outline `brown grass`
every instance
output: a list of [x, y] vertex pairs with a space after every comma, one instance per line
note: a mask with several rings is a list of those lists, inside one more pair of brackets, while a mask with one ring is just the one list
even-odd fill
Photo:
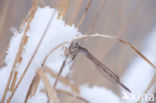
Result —
[[[59, 99], [57, 95], [57, 93], [59, 93], [67, 95], [80, 100], [86, 103], [88, 103], [89, 102], [82, 97], [77, 94], [79, 94], [79, 90], [77, 86], [69, 81], [68, 79], [61, 76], [61, 74], [65, 65], [67, 61], [65, 60], [62, 65], [58, 74], [56, 74], [53, 70], [45, 66], [46, 61], [51, 54], [56, 50], [61, 47], [65, 44], [69, 43], [71, 43], [67, 41], [61, 44], [60, 44], [50, 51], [44, 59], [42, 66], [42, 69], [39, 69], [36, 74], [31, 83], [27, 92], [24, 103], [27, 103], [29, 97], [35, 96], [40, 80], [42, 80], [45, 86], [45, 88], [47, 95], [50, 100], [55, 103], [59, 103]], [[11, 94], [9, 98], [7, 99], [7, 103], [11, 103], [10, 102], [14, 94], [18, 88], [25, 75], [31, 64], [45, 36], [51, 22], [53, 18], [54, 14], [52, 15], [46, 28], [39, 43], [36, 48], [34, 53], [24, 71], [22, 75], [16, 85], [15, 86], [16, 82], [18, 73], [16, 70], [16, 65], [21, 63], [23, 59], [22, 58], [23, 48], [27, 43], [29, 38], [26, 34], [30, 27], [31, 20], [32, 20], [35, 14], [37, 8], [38, 2], [38, 0], [34, 0], [34, 1], [30, 10], [27, 16], [21, 25], [19, 29], [20, 32], [26, 23], [28, 24], [25, 27], [24, 35], [23, 35], [15, 60], [10, 74], [7, 83], [1, 102], [4, 103], [4, 101], [6, 97], [7, 92], [8, 92], [11, 81], [12, 81], [11, 87], [10, 88]], [[108, 49], [107, 49], [105, 54], [107, 54], [113, 46], [115, 42], [116, 41], [117, 41], [129, 47], [133, 50], [142, 58], [156, 70], [156, 66], [147, 58], [137, 49], [130, 43], [120, 38], [119, 37], [123, 35], [125, 31], [128, 26], [135, 18], [139, 11], [143, 5], [145, 0], [143, 0], [137, 7], [134, 11], [126, 21], [124, 21], [119, 30], [117, 33], [117, 37], [106, 35], [100, 35], [96, 34], [92, 35], [85, 35], [82, 37], [75, 39], [71, 40], [74, 41], [83, 40], [87, 38], [105, 38], [115, 41], [111, 44], [110, 45]], [[61, 2], [60, 10], [58, 18], [62, 16], [63, 20], [65, 16], [66, 15], [69, 4], [69, 0], [63, 0], [65, 1]], [[93, 0], [89, 0], [84, 12], [83, 13], [77, 27], [80, 28], [84, 22], [85, 19], [89, 8]], [[88, 32], [89, 34], [95, 25], [97, 19], [104, 5], [105, 0], [103, 0], [97, 11], [97, 14], [93, 22], [90, 26]], [[57, 89], [55, 88], [57, 84], [58, 80], [59, 81], [68, 86], [72, 89], [73, 93], [63, 90]], [[78, 6], [75, 11], [76, 11], [71, 18], [71, 23], [73, 23], [79, 11], [82, 4], [82, 0], [81, 1], [77, 1], [79, 5]], [[49, 73], [53, 78], [56, 78], [53, 88], [51, 85], [45, 73]], [[152, 86], [155, 81], [155, 75], [152, 80], [151, 83], [145, 92], [146, 94], [148, 91]], [[6, 9], [3, 15], [3, 21], [7, 11], [7, 6]], [[41, 4], [45, 5], [43, 1], [41, 0], [40, 1]], [[5, 23], [1, 23], [0, 28], [1, 31], [1, 25]]]
[[80, 29], [81, 26], [84, 22], [86, 16], [89, 8], [92, 2], [92, 0], [88, 0], [88, 3], [86, 7], [84, 12], [83, 13], [81, 18], [78, 24], [77, 28]]
[[[65, 78], [60, 75], [59, 78], [58, 82], [60, 80], [62, 83], [68, 86], [72, 89], [73, 92], [78, 93], [79, 93], [79, 90], [77, 86], [69, 81], [69, 80]], [[45, 68], [43, 69], [45, 72], [50, 74], [53, 78], [57, 78], [58, 76], [59, 75], [55, 74], [55, 72], [51, 69], [47, 67], [43, 67]]]
[[97, 13], [93, 21], [89, 27], [88, 32], [87, 30], [87, 34], [90, 34], [93, 29], [93, 27], [94, 27], [99, 16], [102, 11], [102, 10], [104, 7], [106, 0], [102, 0], [102, 1], [97, 11]]
[[[137, 47], [135, 47], [130, 43], [129, 42], [117, 37], [108, 35], [93, 34], [91, 35], [85, 35], [76, 39], [73, 39], [71, 42], [78, 41], [79, 40], [83, 40], [89, 38], [99, 38], [97, 37], [102, 38], [113, 40], [120, 42], [120, 43], [125, 45], [129, 47], [133, 50], [144, 60], [149, 64], [155, 69], [156, 69], [156, 66], [146, 57], [137, 49], [135, 48]], [[45, 62], [47, 58], [48, 60], [48, 56], [49, 56], [56, 50], [61, 47], [65, 44], [70, 43], [70, 42], [66, 41], [62, 43], [57, 46], [49, 52], [45, 58], [43, 63], [44, 63], [45, 66]]]
[[24, 73], [23, 71], [22, 75], [19, 80], [14, 90], [10, 96], [9, 98], [12, 98], [14, 94], [19, 86], [24, 77], [32, 62], [36, 54], [37, 53], [40, 46], [45, 36], [48, 29], [55, 14], [56, 13], [52, 13], [51, 17], [47, 26], [38, 44], [29, 62], [28, 63], [28, 64], [24, 70]]
[[5, 60], [5, 56], [7, 52], [8, 48], [8, 47], [9, 46], [5, 47], [4, 51], [3, 49], [1, 56], [0, 54], [0, 67], [2, 67], [5, 63], [4, 58]]
[[18, 72], [16, 71], [15, 71], [12, 82], [10, 90], [11, 93], [14, 89], [17, 79]]
[[[136, 7], [127, 19], [123, 19], [122, 23], [116, 34], [116, 37], [120, 37], [119, 38], [123, 36], [124, 35], [127, 28], [135, 19], [137, 15], [142, 8], [146, 0], [141, 0], [137, 5]], [[111, 42], [110, 44], [109, 42], [109, 47], [107, 48], [103, 54], [103, 57], [105, 57], [110, 51], [113, 47], [115, 43], [116, 42]]]
[[75, 19], [76, 19], [79, 12], [82, 6], [84, 0], [76, 0], [76, 4], [75, 2], [76, 6], [75, 4], [76, 8], [75, 6], [74, 10], [75, 8], [74, 13], [73, 11], [69, 19], [69, 25], [75, 24], [74, 23]]
[[53, 103], [60, 103], [56, 93], [55, 91], [51, 86], [45, 74], [41, 68], [39, 71], [38, 69], [38, 74], [43, 82], [44, 82], [46, 91], [47, 91], [48, 95], [49, 96]]
[[[25, 29], [24, 34], [21, 41], [20, 45], [18, 49], [18, 51], [16, 55], [16, 57], [13, 64], [11, 72], [9, 76], [9, 78], [7, 82], [7, 85], [4, 92], [2, 99], [2, 103], [4, 103], [5, 98], [10, 84], [12, 77], [15, 71], [16, 65], [19, 60], [20, 62], [22, 57], [21, 56], [23, 49], [25, 43], [26, 45], [26, 38], [27, 38], [26, 34], [30, 27], [30, 23], [34, 16], [36, 11], [38, 0], [34, 0], [33, 5], [32, 3], [32, 8], [30, 9], [30, 13], [31, 17], [30, 15], [27, 20], [27, 24]], [[20, 57], [20, 61], [19, 59]]]
[[62, 0], [64, 1], [60, 3], [60, 8], [59, 9], [58, 20], [61, 16], [62, 18], [63, 20], [66, 14], [67, 10], [67, 9], [69, 5], [69, 1], [71, 0]]
[[39, 79], [38, 75], [35, 75], [30, 85], [25, 98], [24, 103], [27, 103], [28, 99], [31, 95], [34, 88], [35, 88], [35, 84], [38, 83], [38, 79], [39, 81], [38, 77]]
[[62, 64], [57, 76], [53, 86], [54, 90], [56, 87], [61, 74], [62, 74], [64, 68], [67, 62], [67, 60], [69, 56], [70, 53], [68, 51], [68, 54], [67, 54], [65, 59]]
[[5, 23], [7, 16], [8, 9], [10, 1], [11, 0], [6, 0], [5, 6], [3, 11], [0, 16], [0, 38], [2, 35]]
[[85, 103], [89, 103], [87, 100], [82, 97], [78, 95], [64, 90], [56, 89], [56, 92], [67, 95], [82, 101]]

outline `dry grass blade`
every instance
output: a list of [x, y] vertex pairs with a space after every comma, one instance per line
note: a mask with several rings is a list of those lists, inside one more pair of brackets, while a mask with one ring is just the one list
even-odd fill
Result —
[[68, 56], [69, 58], [69, 53], [68, 53], [65, 59], [62, 64], [57, 76], [53, 86], [54, 90], [55, 89], [59, 80], [60, 76], [62, 73], [65, 66], [67, 62]]
[[16, 83], [17, 79], [18, 72], [16, 70], [14, 74], [14, 75], [11, 86], [10, 91], [11, 93], [13, 91]]
[[9, 5], [10, 1], [11, 0], [6, 0], [5, 3], [6, 1], [3, 12], [1, 13], [0, 20], [0, 37], [1, 37], [3, 32], [4, 26], [6, 19]]
[[[27, 15], [18, 29], [19, 33], [23, 27], [26, 23], [27, 21], [28, 25], [27, 23], [28, 26], [26, 27], [27, 29], [28, 30], [30, 26], [30, 23], [34, 16], [38, 5], [38, 0], [33, 0], [32, 5], [32, 6], [29, 11]], [[25, 30], [26, 32], [26, 29]]]
[[65, 94], [69, 96], [73, 96], [72, 97], [82, 101], [85, 103], [89, 103], [87, 100], [82, 97], [78, 95], [64, 90], [56, 89], [57, 93]]
[[31, 92], [30, 97], [35, 96], [36, 92], [40, 82], [40, 79], [38, 75], [37, 78], [35, 81], [33, 88]]
[[84, 12], [82, 15], [82, 16], [78, 24], [77, 28], [80, 29], [80, 28], [84, 21], [87, 14], [89, 8], [91, 4], [92, 0], [89, 0]]
[[69, 5], [69, 1], [71, 0], [66, 0], [65, 5], [62, 16], [64, 20], [65, 15], [67, 12], [68, 7]]
[[59, 13], [57, 17], [59, 19], [62, 15], [64, 7], [65, 1], [67, 0], [63, 0], [62, 2], [62, 0], [59, 2], [59, 6], [58, 9]]
[[94, 20], [93, 21], [93, 22], [89, 27], [87, 34], [91, 34], [89, 33], [93, 30], [93, 26], [94, 27], [98, 17], [99, 17], [100, 14], [103, 8], [104, 8], [105, 0], [102, 0], [101, 4], [98, 9], [97, 12], [97, 13]]
[[58, 45], [48, 53], [45, 57], [43, 61], [42, 66], [43, 68], [45, 65], [46, 61], [51, 54], [56, 50], [61, 47], [65, 44], [70, 43], [66, 41], [66, 42], [63, 43]]
[[[122, 36], [124, 33], [126, 29], [135, 19], [137, 15], [143, 6], [145, 1], [147, 0], [141, 0], [133, 11], [128, 18], [123, 20], [121, 26], [117, 32], [116, 35], [116, 37], [122, 37]], [[103, 57], [105, 57], [110, 51], [113, 46], [114, 46], [115, 42], [111, 42], [110, 44], [109, 42], [109, 45], [107, 49], [106, 48], [104, 54], [103, 52]]]
[[45, 1], [43, 0], [39, 0], [39, 5], [41, 5], [41, 7], [45, 7], [46, 5]]
[[52, 101], [52, 103], [59, 103], [59, 101], [57, 95], [55, 91], [51, 86], [43, 70], [41, 69], [39, 69], [38, 72], [38, 74], [43, 82], [46, 88], [45, 88], [48, 94], [48, 95]]
[[[76, 39], [71, 40], [73, 41], [80, 40], [87, 38], [96, 37], [108, 38], [109, 39], [116, 40], [121, 43], [128, 46], [129, 47], [135, 51], [139, 56], [143, 58], [143, 60], [144, 60], [148, 63], [155, 69], [156, 69], [155, 65], [149, 60], [138, 50], [131, 44], [128, 42], [119, 38], [113, 36], [105, 35], [93, 34], [95, 35], [86, 35]], [[46, 61], [46, 60], [50, 54], [51, 54], [56, 50], [62, 46], [67, 43], [70, 43], [66, 41], [67, 42], [62, 42], [64, 43], [60, 44], [53, 49], [46, 57], [44, 60], [44, 66]], [[119, 81], [118, 82], [119, 84], [128, 91], [131, 92], [130, 90]]]
[[74, 24], [74, 20], [76, 20], [76, 18], [79, 12], [81, 7], [82, 7], [82, 4], [84, 0], [76, 0], [76, 4], [75, 2], [76, 6], [75, 4], [76, 7], [73, 9], [75, 9], [71, 16], [70, 15], [69, 23], [70, 25]]
[[55, 11], [53, 14], [53, 11], [47, 26], [38, 44], [31, 58], [28, 63], [28, 64], [25, 69], [23, 73], [22, 74], [22, 75], [19, 80], [14, 90], [10, 96], [9, 98], [12, 98], [14, 94], [19, 86], [25, 75], [33, 60], [42, 42], [48, 30], [53, 18], [55, 14]]
[[[119, 42], [124, 45], [126, 45], [136, 52], [139, 56], [149, 64], [156, 70], [156, 66], [147, 58], [138, 50], [131, 44], [128, 42], [122, 39], [118, 38], [114, 36], [107, 35], [93, 34], [91, 35], [85, 35], [83, 36], [72, 40], [71, 42], [85, 39], [88, 38], [93, 38], [97, 37], [104, 38], [112, 40], [115, 40]], [[60, 44], [50, 51], [46, 57], [45, 56], [43, 65], [45, 65], [45, 63], [49, 56], [56, 50], [64, 45], [68, 43], [71, 43], [67, 41], [66, 41]]]
[[131, 44], [128, 42], [124, 40], [120, 39], [119, 40], [120, 42], [124, 44], [129, 46], [130, 47], [140, 56], [147, 62], [155, 69], [156, 69], [156, 66], [148, 59], [138, 50]]
[[[73, 92], [78, 93], [79, 93], [79, 90], [77, 86], [72, 83], [67, 79], [61, 76], [60, 75], [59, 79], [62, 83], [68, 86], [72, 89]], [[56, 78], [57, 76], [57, 74], [51, 69], [47, 67], [43, 67], [45, 68], [43, 70], [48, 73], [53, 77]]]
[[27, 42], [25, 41], [27, 36], [26, 35], [27, 32], [30, 27], [31, 20], [32, 20], [35, 14], [37, 6], [38, 0], [34, 0], [32, 6], [31, 11], [30, 9], [31, 13], [30, 12], [31, 15], [28, 19], [26, 28], [25, 29], [24, 34], [21, 41], [20, 45], [18, 49], [18, 51], [16, 55], [16, 57], [13, 64], [12, 69], [10, 73], [9, 78], [7, 82], [7, 83], [4, 93], [2, 97], [2, 103], [4, 103], [5, 98], [10, 84], [11, 80], [15, 70], [17, 62], [20, 60], [18, 59], [22, 57], [21, 56], [23, 50], [24, 44]]
[[5, 64], [4, 58], [5, 58], [6, 53], [8, 49], [8, 45], [7, 48], [6, 46], [2, 53], [0, 57], [0, 67], [4, 64]]
[[39, 78], [38, 75], [35, 75], [30, 85], [25, 98], [24, 103], [27, 103], [28, 99], [29, 98], [31, 94], [33, 89], [34, 89], [35, 85], [39, 79], [37, 78]]
[[68, 5], [69, 7], [69, 1], [71, 0], [63, 0], [63, 3], [62, 1], [59, 9], [61, 9], [59, 11], [58, 18], [58, 20], [61, 16], [63, 20], [67, 11]]

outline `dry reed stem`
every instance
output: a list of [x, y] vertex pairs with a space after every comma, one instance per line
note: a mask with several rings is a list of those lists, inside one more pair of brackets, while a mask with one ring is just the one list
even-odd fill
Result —
[[37, 82], [38, 78], [38, 77], [39, 76], [35, 75], [30, 85], [25, 98], [24, 103], [28, 103], [27, 102], [31, 94], [35, 84]]
[[80, 96], [74, 93], [71, 93], [71, 92], [59, 89], [56, 89], [57, 94], [58, 93], [65, 94], [72, 97], [82, 101], [86, 103], [89, 103], [87, 100]]
[[92, 23], [89, 27], [88, 32], [87, 30], [87, 34], [90, 34], [93, 29], [93, 27], [94, 27], [97, 20], [99, 16], [102, 11], [102, 10], [104, 7], [105, 1], [107, 0], [102, 0], [101, 4], [98, 9], [97, 12], [97, 13]]
[[[26, 23], [26, 22], [29, 23], [29, 24], [26, 24], [30, 26], [30, 24], [29, 21], [30, 23], [33, 18], [37, 8], [38, 4], [38, 0], [33, 0], [32, 5], [27, 15], [23, 21], [22, 22], [22, 23], [18, 29], [19, 33], [23, 27]], [[28, 26], [27, 28], [29, 28]]]
[[[78, 93], [79, 93], [79, 90], [77, 86], [69, 81], [69, 80], [61, 76], [60, 75], [59, 79], [62, 83], [68, 86], [72, 89], [73, 92]], [[44, 71], [50, 74], [53, 78], [57, 78], [57, 74], [51, 69], [48, 67], [44, 67], [43, 70]]]
[[[123, 20], [123, 23], [122, 23], [120, 28], [119, 29], [116, 34], [117, 34], [116, 37], [121, 37], [124, 33], [126, 29], [135, 19], [137, 15], [141, 9], [144, 4], [144, 2], [147, 0], [141, 0], [133, 11], [128, 18], [128, 19]], [[107, 49], [106, 48], [104, 54], [103, 52], [103, 57], [105, 57], [110, 51], [113, 46], [114, 46], [115, 42], [111, 42], [110, 44], [109, 42], [109, 45]]]
[[67, 12], [67, 11], [69, 4], [70, 0], [66, 0], [64, 9], [62, 15], [63, 19], [64, 19]]
[[59, 100], [55, 91], [51, 86], [48, 80], [48, 79], [45, 74], [43, 70], [41, 69], [39, 69], [38, 72], [37, 72], [44, 84], [46, 88], [45, 88], [48, 94], [48, 95], [52, 101], [52, 103], [59, 103]]
[[79, 12], [81, 7], [82, 7], [83, 0], [76, 0], [76, 5], [74, 6], [76, 6], [74, 11], [70, 17], [69, 21], [69, 25], [70, 25], [74, 24], [74, 20], [76, 20], [76, 18]]
[[24, 73], [23, 71], [22, 75], [19, 80], [14, 90], [10, 96], [9, 98], [12, 98], [14, 94], [19, 86], [24, 77], [32, 62], [36, 54], [37, 53], [40, 46], [47, 32], [52, 21], [55, 14], [55, 12], [53, 13], [52, 11], [52, 14], [46, 28], [37, 46], [33, 54], [26, 67], [24, 70]]
[[0, 38], [2, 36], [5, 23], [7, 16], [6, 18], [7, 14], [9, 5], [10, 1], [11, 0], [6, 0], [5, 3], [4, 9], [2, 13], [1, 12], [0, 21]]
[[0, 58], [0, 67], [5, 63], [4, 58], [5, 56], [9, 46], [6, 46], [4, 50], [3, 50], [1, 55]]
[[156, 69], [156, 66], [146, 57], [138, 50], [131, 44], [128, 42], [124, 40], [120, 39], [118, 39], [120, 42], [130, 47], [131, 48], [140, 56], [148, 63], [155, 69]]
[[89, 0], [84, 12], [83, 13], [81, 18], [78, 24], [77, 28], [80, 29], [80, 28], [84, 21], [87, 14], [89, 8], [91, 4], [92, 0]]
[[17, 80], [18, 71], [15, 71], [14, 75], [11, 86], [10, 91], [11, 93], [13, 91]]
[[42, 65], [42, 67], [44, 67], [47, 60], [50, 55], [56, 50], [61, 47], [65, 44], [70, 43], [67, 41], [58, 45], [47, 54], [44, 59]]
[[31, 92], [30, 97], [35, 96], [36, 92], [40, 82], [40, 80], [39, 76], [37, 76], [37, 80], [35, 81], [34, 86]]
[[53, 86], [54, 90], [55, 89], [59, 80], [60, 76], [62, 73], [65, 66], [67, 62], [67, 60], [69, 56], [70, 53], [68, 51], [68, 53], [65, 58], [65, 59], [62, 64], [57, 76]]
[[60, 3], [59, 13], [58, 16], [58, 20], [61, 16], [62, 18], [63, 20], [67, 11], [68, 5], [69, 7], [69, 1], [71, 0], [62, 0], [64, 1]]
[[[55, 89], [56, 92], [62, 94], [69, 96], [70, 96], [84, 102], [85, 103], [90, 103], [88, 101], [79, 95], [72, 92], [60, 89]], [[47, 97], [48, 96], [47, 91], [43, 89], [40, 91], [46, 93]], [[48, 102], [46, 103], [50, 103], [50, 102], [48, 97]]]
[[46, 5], [46, 4], [44, 0], [39, 0], [39, 5], [40, 3], [41, 7], [45, 7]]
[[131, 44], [128, 42], [120, 38], [113, 36], [107, 35], [93, 34], [91, 35], [84, 35], [78, 38], [71, 40], [71, 42], [67, 41], [64, 42], [58, 45], [48, 53], [46, 57], [45, 57], [42, 65], [45, 65], [45, 63], [49, 56], [56, 50], [66, 44], [69, 43], [76, 41], [85, 39], [89, 38], [93, 38], [96, 37], [94, 38], [99, 37], [104, 38], [112, 40], [116, 40], [121, 43], [121, 44], [126, 45], [136, 52], [139, 56], [149, 64], [156, 70], [156, 66], [147, 58], [138, 50]]
[[10, 71], [9, 79], [8, 79], [6, 87], [4, 93], [2, 97], [2, 103], [4, 103], [5, 98], [10, 84], [11, 80], [15, 70], [17, 62], [22, 60], [18, 60], [20, 58], [21, 59], [22, 57], [21, 56], [23, 49], [25, 43], [26, 45], [26, 38], [27, 38], [26, 34], [30, 27], [31, 20], [32, 20], [35, 14], [37, 8], [38, 0], [34, 0], [32, 6], [31, 11], [30, 9], [31, 13], [29, 14], [31, 14], [29, 18], [28, 19], [27, 24], [25, 29], [24, 34], [21, 41], [20, 45], [18, 49], [18, 51], [15, 58], [12, 68], [11, 73]]
[[59, 19], [62, 15], [64, 7], [65, 1], [65, 0], [62, 1], [62, 0], [59, 2], [58, 12], [59, 11], [57, 18]]

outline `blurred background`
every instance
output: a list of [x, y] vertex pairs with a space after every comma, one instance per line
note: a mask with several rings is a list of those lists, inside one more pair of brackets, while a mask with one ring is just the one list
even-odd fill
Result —
[[[79, 27], [79, 31], [86, 35], [90, 35], [95, 33], [111, 35], [119, 37], [132, 43], [135, 47], [141, 51], [143, 50], [144, 40], [148, 37], [149, 33], [153, 30], [156, 25], [156, 0], [92, 0], [85, 17], [83, 24]], [[85, 41], [80, 41], [82, 46], [88, 48], [88, 50], [104, 64], [111, 68], [111, 70], [121, 77], [124, 73], [126, 69], [137, 54], [127, 46], [122, 45], [118, 42], [106, 39], [88, 39]], [[0, 0], [0, 54], [2, 55], [8, 46], [10, 38], [14, 34], [9, 30], [13, 27], [18, 28], [27, 14], [31, 6], [32, 0]], [[104, 86], [110, 89], [118, 94], [119, 89], [118, 91], [117, 87], [102, 76], [100, 74], [96, 69], [94, 65], [87, 58], [80, 54], [76, 59], [72, 67], [75, 71], [67, 78], [69, 78], [75, 81], [77, 85], [79, 85], [87, 83], [91, 86], [95, 85]], [[80, 20], [88, 4], [89, 0], [70, 0], [69, 4], [65, 18], [65, 22], [70, 25], [74, 25], [77, 27]], [[51, 7], [58, 8], [60, 0], [43, 0], [45, 1], [40, 0], [40, 6], [43, 7], [47, 5]]]

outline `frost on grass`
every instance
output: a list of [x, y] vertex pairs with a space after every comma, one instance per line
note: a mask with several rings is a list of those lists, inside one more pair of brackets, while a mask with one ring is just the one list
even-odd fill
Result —
[[[44, 58], [51, 50], [61, 43], [65, 42], [66, 41], [70, 41], [75, 38], [76, 38], [82, 35], [78, 32], [78, 29], [73, 26], [70, 26], [66, 25], [64, 21], [57, 18], [58, 13], [54, 9], [47, 7], [43, 8], [38, 8], [36, 12], [35, 16], [31, 23], [30, 28], [27, 33], [28, 39], [28, 43], [24, 46], [24, 50], [22, 54], [22, 58], [23, 58], [22, 62], [18, 65], [17, 65], [16, 69], [18, 72], [17, 82], [19, 78], [23, 72], [36, 48], [45, 30], [51, 16], [53, 12], [54, 13], [54, 17], [43, 41], [39, 48], [39, 49], [29, 68], [20, 85], [16, 92], [11, 101], [13, 103], [21, 103], [23, 102], [27, 92], [30, 84], [38, 68], [39, 69], [40, 68]], [[6, 60], [5, 58], [6, 66], [2, 68], [1, 67], [0, 76], [0, 97], [2, 97], [9, 75], [11, 71], [14, 60], [19, 47], [20, 42], [24, 33], [22, 32], [20, 33], [16, 31], [18, 30], [13, 30], [14, 35], [11, 40], [9, 49], [7, 53]], [[65, 57], [64, 52], [64, 48], [60, 48], [49, 57], [46, 63], [47, 67], [53, 68], [56, 73], [59, 71], [61, 65], [64, 60]], [[40, 95], [41, 94], [37, 100], [37, 102], [45, 103], [46, 102], [43, 102], [47, 100], [43, 99], [47, 97], [40, 93]], [[67, 76], [70, 66], [66, 67], [63, 73], [63, 76]], [[8, 99], [9, 94], [8, 92], [7, 97]], [[34, 100], [33, 103], [35, 103]]]

